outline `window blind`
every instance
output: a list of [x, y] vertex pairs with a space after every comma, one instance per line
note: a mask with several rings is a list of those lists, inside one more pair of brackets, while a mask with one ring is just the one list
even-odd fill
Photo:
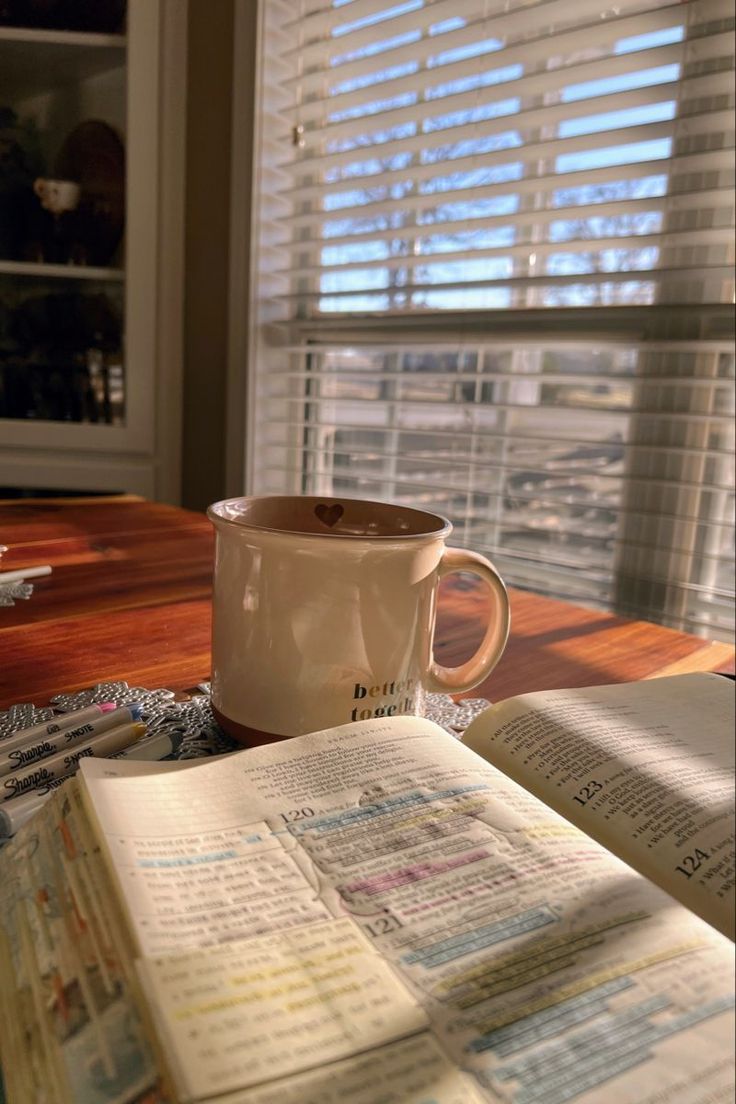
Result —
[[454, 521], [457, 540], [488, 553], [510, 583], [726, 638], [733, 630], [733, 224], [733, 12], [730, 0], [691, 0], [687, 3], [484, 0], [305, 0], [301, 3], [264, 0], [261, 50], [259, 295], [263, 326], [253, 389], [251, 489], [388, 498], [436, 510]]

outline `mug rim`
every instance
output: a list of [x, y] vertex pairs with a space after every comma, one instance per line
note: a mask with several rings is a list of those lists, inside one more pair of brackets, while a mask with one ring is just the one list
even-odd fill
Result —
[[[244, 495], [217, 501], [207, 506], [206, 515], [215, 526], [277, 535], [319, 540], [368, 541], [372, 542], [417, 541], [432, 539], [443, 539], [449, 536], [453, 528], [452, 523], [442, 515], [408, 506], [368, 499], [357, 499], [345, 496], [283, 495]], [[256, 524], [243, 518], [225, 517], [219, 510], [223, 507], [240, 503], [257, 502], [278, 502], [295, 501], [319, 504], [361, 503], [366, 505], [408, 513], [433, 525], [420, 532], [398, 532], [390, 534], [352, 533], [329, 531], [323, 533]]]

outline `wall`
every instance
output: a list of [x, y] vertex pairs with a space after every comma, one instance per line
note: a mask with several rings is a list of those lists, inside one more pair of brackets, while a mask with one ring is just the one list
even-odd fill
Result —
[[229, 239], [230, 229], [231, 112], [234, 0], [190, 0], [188, 18], [187, 127], [184, 335], [183, 437], [182, 454], [182, 505], [197, 510], [225, 495], [225, 459], [227, 408]]

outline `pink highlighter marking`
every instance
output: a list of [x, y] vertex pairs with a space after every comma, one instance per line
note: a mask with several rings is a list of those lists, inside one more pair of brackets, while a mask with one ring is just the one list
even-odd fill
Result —
[[104, 714], [112, 711], [116, 709], [117, 707], [116, 703], [112, 702], [104, 702], [99, 705], [100, 710]]

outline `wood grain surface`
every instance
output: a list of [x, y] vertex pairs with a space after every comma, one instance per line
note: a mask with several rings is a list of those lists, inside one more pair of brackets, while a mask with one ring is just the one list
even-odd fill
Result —
[[[213, 533], [205, 516], [128, 496], [87, 499], [14, 500], [0, 503], [0, 543], [9, 547], [0, 560], [0, 571], [50, 563], [53, 574], [35, 580], [32, 598], [0, 609], [0, 710], [21, 701], [43, 704], [54, 694], [121, 678], [131, 685], [183, 689], [208, 679], [210, 671], [211, 589]], [[734, 670], [734, 648], [644, 622], [634, 621], [512, 589], [512, 633], [503, 659], [487, 681], [469, 694], [497, 700], [530, 690], [634, 680], [682, 670]], [[484, 593], [466, 576], [452, 576], [442, 584], [435, 647], [437, 661], [452, 667], [473, 652], [482, 634], [485, 615]]]

